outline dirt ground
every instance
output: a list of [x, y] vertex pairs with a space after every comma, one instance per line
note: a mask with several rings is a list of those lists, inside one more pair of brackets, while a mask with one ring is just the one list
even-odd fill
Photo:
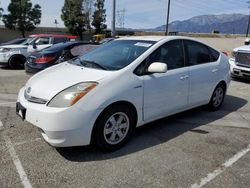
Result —
[[245, 45], [244, 44], [245, 38], [243, 37], [236, 37], [232, 38], [196, 38], [199, 40], [213, 47], [218, 50], [227, 52], [230, 56], [234, 48]]

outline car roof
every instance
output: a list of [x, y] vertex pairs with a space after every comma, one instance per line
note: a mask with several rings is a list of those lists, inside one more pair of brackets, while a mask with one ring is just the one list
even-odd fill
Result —
[[78, 37], [76, 36], [69, 35], [57, 34], [35, 34], [28, 36], [31, 37], [47, 37], [62, 38], [75, 39]]
[[153, 41], [158, 42], [162, 40], [166, 40], [181, 39], [186, 39], [190, 40], [199, 41], [195, 39], [190, 37], [180, 36], [133, 36], [131, 37], [123, 37], [116, 40], [136, 40]]
[[75, 46], [86, 45], [97, 45], [96, 43], [81, 41], [71, 41], [67, 42], [64, 42], [55, 44], [50, 47], [45, 49], [40, 52], [43, 53], [41, 52], [55, 51], [62, 51], [64, 49]]

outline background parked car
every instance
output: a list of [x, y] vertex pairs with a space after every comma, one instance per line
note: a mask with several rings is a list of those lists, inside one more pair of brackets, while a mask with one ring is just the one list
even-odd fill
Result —
[[231, 76], [234, 78], [238, 78], [249, 79], [250, 81], [250, 47], [249, 45], [245, 45], [234, 49], [232, 55], [234, 57], [229, 60], [230, 66]]
[[45, 69], [58, 63], [66, 61], [76, 57], [89, 51], [94, 48], [98, 47], [99, 46], [95, 43], [85, 42], [78, 42], [74, 41], [74, 42], [59, 43], [52, 46], [43, 50], [38, 53], [29, 56], [25, 64], [25, 69], [27, 73], [35, 73]]
[[[36, 34], [34, 35], [30, 35], [29, 38], [22, 43], [17, 45], [8, 45], [0, 46], [0, 65], [7, 66], [16, 69], [23, 68], [27, 57], [30, 55], [27, 50], [29, 45], [29, 47], [33, 53], [43, 49], [49, 47], [54, 44], [63, 42], [76, 39], [76, 36], [61, 35], [49, 34]], [[34, 48], [34, 50], [31, 49]]]
[[30, 45], [29, 43], [28, 49], [28, 53], [34, 53], [40, 51], [53, 45], [54, 44], [60, 43], [62, 42], [66, 42], [72, 40], [74, 40], [78, 37], [76, 36], [65, 35], [51, 34], [38, 34], [30, 36], [36, 37], [36, 38]]
[[27, 38], [16, 38], [18, 39], [14, 39], [7, 42], [1, 43], [0, 46], [6, 45], [19, 44], [23, 43], [26, 39], [27, 41]]

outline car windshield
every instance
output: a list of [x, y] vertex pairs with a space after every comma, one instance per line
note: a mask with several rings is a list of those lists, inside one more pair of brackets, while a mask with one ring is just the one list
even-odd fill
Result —
[[27, 38], [23, 43], [22, 41], [21, 45], [29, 45], [33, 43], [33, 41], [37, 38], [35, 37], [31, 37]]
[[117, 40], [110, 42], [103, 45], [87, 53], [72, 61], [71, 63], [76, 65], [83, 66], [100, 69], [111, 70], [117, 70], [121, 69], [125, 67], [131, 63], [147, 50], [156, 42], [152, 41], [132, 40], [131, 40]]

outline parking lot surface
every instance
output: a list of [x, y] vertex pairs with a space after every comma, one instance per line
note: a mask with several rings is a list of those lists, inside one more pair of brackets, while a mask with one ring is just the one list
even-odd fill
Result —
[[23, 122], [15, 113], [15, 103], [19, 89], [24, 85], [30, 76], [25, 74], [23, 70], [11, 70], [0, 68], [0, 184], [0, 188], [11, 187], [172, 187], [212, 187], [234, 187], [249, 188], [250, 180], [250, 82], [232, 81], [221, 110], [212, 113], [203, 107], [192, 110], [148, 124], [137, 129], [131, 141], [124, 147], [116, 152], [108, 153], [103, 153], [91, 147], [80, 147], [56, 149], [45, 143], [40, 134], [38, 129], [27, 122]]

